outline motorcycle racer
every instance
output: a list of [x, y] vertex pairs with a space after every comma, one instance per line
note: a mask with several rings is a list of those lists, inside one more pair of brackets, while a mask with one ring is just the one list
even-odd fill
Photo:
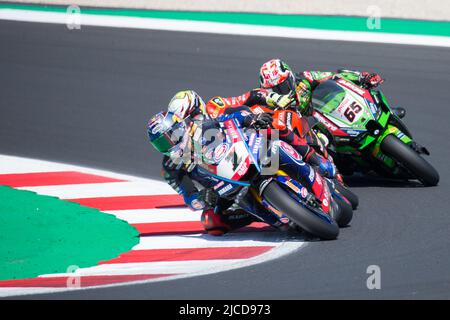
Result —
[[[190, 140], [199, 126], [203, 129], [209, 126], [214, 126], [218, 121], [212, 120], [201, 110], [206, 106], [197, 92], [190, 90], [177, 92], [170, 101], [167, 113], [160, 113], [150, 119], [147, 126], [147, 131], [150, 142], [158, 151], [164, 154], [162, 165], [162, 174], [167, 183], [184, 198], [186, 205], [193, 210], [202, 210], [201, 222], [209, 235], [221, 235], [230, 231], [247, 225], [257, 220], [254, 216], [226, 201], [217, 197], [208, 184], [202, 184], [204, 177], [199, 173], [195, 164], [190, 157], [181, 161], [175, 161], [171, 153], [176, 146]], [[267, 126], [272, 118], [266, 114], [258, 115], [248, 112], [245, 116], [241, 115], [237, 118], [245, 126]]]
[[[240, 208], [233, 203], [217, 196], [211, 189], [216, 182], [211, 182], [206, 175], [201, 173], [193, 157], [184, 158], [185, 154], [191, 155], [192, 141], [199, 139], [197, 133], [201, 127], [200, 133], [214, 127], [218, 129], [220, 122], [233, 118], [244, 128], [252, 128], [259, 129], [269, 127], [272, 122], [272, 116], [267, 113], [254, 114], [248, 107], [244, 106], [233, 108], [216, 120], [206, 118], [198, 114], [203, 119], [194, 122], [188, 115], [184, 120], [177, 116], [179, 110], [191, 110], [190, 106], [184, 105], [175, 109], [173, 105], [179, 105], [182, 98], [186, 102], [196, 101], [200, 103], [193, 108], [202, 108], [201, 99], [192, 99], [185, 96], [189, 95], [193, 97], [198, 96], [194, 91], [177, 93], [169, 106], [170, 112], [160, 113], [151, 119], [148, 124], [148, 134], [151, 144], [160, 152], [164, 153], [163, 168], [163, 174], [165, 179], [177, 192], [183, 196], [186, 204], [193, 210], [203, 210], [202, 217], [202, 222], [205, 229], [210, 235], [221, 235], [234, 229], [242, 227], [258, 219]], [[315, 180], [312, 167], [305, 166], [314, 179], [308, 182], [313, 193], [320, 197], [322, 190], [320, 183]], [[201, 146], [207, 145], [202, 139]], [[183, 158], [184, 161], [175, 161]]]
[[[380, 75], [373, 73], [341, 69], [336, 72], [305, 71], [295, 74], [289, 66], [289, 65], [280, 59], [271, 59], [262, 65], [259, 72], [259, 88], [254, 89], [236, 97], [222, 98], [222, 103], [226, 106], [214, 106], [214, 100], [210, 103], [209, 112], [214, 116], [224, 107], [236, 105], [244, 105], [251, 106], [256, 104], [263, 105], [273, 108], [286, 108], [292, 105], [296, 107], [301, 114], [305, 116], [312, 114], [311, 100], [313, 91], [320, 83], [333, 78], [341, 78], [348, 81], [365, 88], [374, 88], [384, 82]], [[406, 111], [402, 108], [393, 108], [397, 116], [404, 117]]]
[[[320, 144], [325, 138], [321, 138], [320, 143], [309, 129], [309, 123], [296, 112], [292, 110], [281, 110], [280, 112], [276, 111], [273, 114], [272, 128], [279, 130], [279, 138], [288, 143], [296, 149], [307, 163], [311, 164], [318, 169], [320, 174], [326, 177], [332, 178], [336, 178], [341, 182], [343, 182], [341, 175], [337, 173], [336, 167], [333, 163], [330, 155], [323, 156], [310, 146], [316, 144]], [[243, 100], [243, 96], [230, 98], [216, 97], [209, 100], [206, 105], [207, 112], [210, 117], [215, 118], [222, 114], [231, 108], [239, 107]], [[250, 108], [254, 113], [269, 112], [270, 109], [257, 105]], [[246, 99], [245, 103], [251, 104], [256, 101], [254, 97]], [[323, 153], [326, 153], [325, 148], [321, 148]]]

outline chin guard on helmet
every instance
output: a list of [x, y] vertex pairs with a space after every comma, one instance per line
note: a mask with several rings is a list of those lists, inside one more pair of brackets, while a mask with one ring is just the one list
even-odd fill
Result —
[[295, 90], [295, 77], [290, 67], [283, 61], [279, 59], [273, 59], [261, 65], [259, 77], [259, 82], [260, 88], [266, 89], [282, 95], [286, 95]]
[[154, 116], [149, 122], [147, 126], [147, 131], [150, 142], [155, 148], [158, 151], [166, 155], [168, 155], [174, 146], [180, 143], [186, 130], [185, 126], [185, 122], [181, 120], [178, 116], [170, 112], [161, 112]]

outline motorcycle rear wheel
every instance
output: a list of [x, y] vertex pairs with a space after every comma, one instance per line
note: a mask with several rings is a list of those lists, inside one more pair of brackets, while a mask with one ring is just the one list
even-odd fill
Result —
[[339, 227], [345, 227], [349, 224], [353, 217], [353, 210], [350, 203], [348, 203], [343, 199], [341, 199], [337, 197], [333, 197], [332, 201], [335, 206], [335, 211], [332, 216], [337, 223]]
[[359, 204], [359, 199], [357, 195], [347, 188], [338, 182], [335, 182], [335, 187], [337, 191], [349, 201], [351, 205], [353, 210], [356, 210]]

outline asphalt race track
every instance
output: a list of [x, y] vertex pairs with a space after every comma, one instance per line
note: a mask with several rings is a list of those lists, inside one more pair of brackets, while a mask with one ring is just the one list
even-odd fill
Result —
[[[348, 180], [361, 200], [350, 228], [343, 229], [337, 241], [309, 243], [304, 249], [278, 260], [242, 269], [205, 276], [165, 282], [43, 295], [38, 298], [58, 298], [109, 299], [122, 298], [177, 299], [228, 299], [401, 298], [450, 298], [450, 181], [449, 159], [450, 81], [450, 50], [444, 48], [288, 39], [87, 27], [70, 31], [63, 25], [38, 24], [0, 21], [0, 153], [65, 162], [147, 177], [159, 177], [160, 157], [147, 142], [145, 127], [150, 116], [166, 107], [171, 96], [178, 90], [192, 88], [206, 98], [216, 95], [237, 95], [256, 86], [259, 66], [269, 58], [282, 57], [296, 70], [335, 70], [341, 67], [378, 71], [386, 80], [384, 91], [392, 104], [407, 108], [406, 122], [418, 142], [428, 147], [432, 154], [429, 160], [440, 173], [441, 181], [438, 187], [423, 188], [419, 184], [392, 182], [375, 178], [354, 177]], [[367, 269], [371, 264], [381, 267], [381, 290], [370, 290], [366, 288]]]

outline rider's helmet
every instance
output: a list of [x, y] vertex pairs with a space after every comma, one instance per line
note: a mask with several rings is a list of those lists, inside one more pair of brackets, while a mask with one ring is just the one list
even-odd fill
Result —
[[191, 90], [183, 90], [185, 91], [180, 91], [175, 94], [169, 103], [168, 108], [168, 112], [174, 114], [179, 118], [183, 120], [189, 116], [193, 118], [198, 115], [206, 115], [205, 104], [203, 100], [195, 91]]
[[267, 90], [272, 91], [281, 95], [286, 95], [295, 92], [296, 87], [295, 78], [294, 74], [289, 66], [283, 61], [279, 59], [273, 59], [266, 62], [261, 66], [259, 76], [259, 83], [260, 87]]
[[160, 112], [150, 119], [147, 126], [147, 131], [150, 142], [155, 148], [158, 151], [166, 155], [169, 155], [171, 150], [178, 144], [182, 141], [184, 135], [186, 130], [186, 123], [180, 118], [172, 112]]
[[226, 105], [225, 99], [219, 96], [216, 96], [207, 101], [206, 106], [206, 111], [209, 117], [213, 118], [214, 119], [216, 118], [223, 113], [225, 109], [227, 104]]

